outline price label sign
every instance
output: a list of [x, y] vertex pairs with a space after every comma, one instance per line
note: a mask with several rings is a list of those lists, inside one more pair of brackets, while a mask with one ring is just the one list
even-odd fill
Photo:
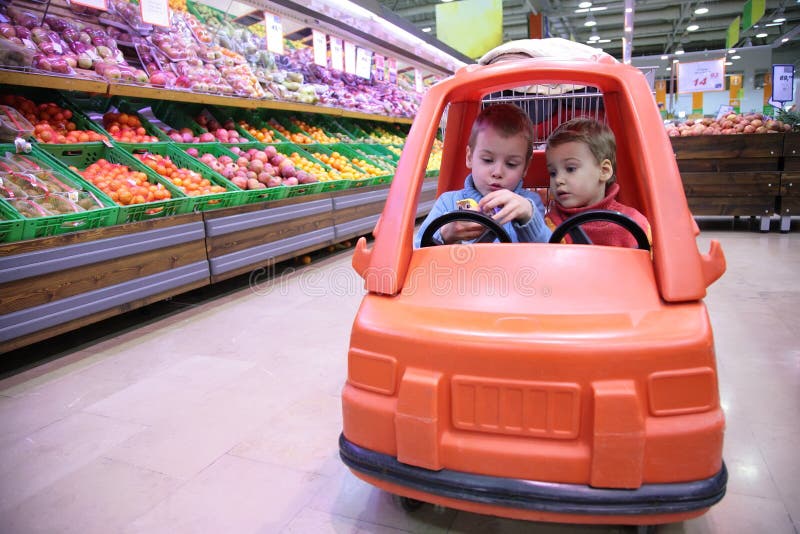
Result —
[[344, 58], [345, 72], [349, 74], [356, 74], [356, 48], [354, 44], [348, 41], [344, 41]]
[[357, 47], [356, 52], [356, 70], [355, 74], [360, 77], [367, 79], [369, 79], [371, 75], [372, 58], [373, 52], [365, 48]]
[[721, 91], [725, 90], [724, 57], [719, 59], [693, 62], [678, 62], [678, 93], [689, 93], [713, 91]]
[[107, 0], [72, 0], [71, 3], [96, 9], [104, 11], [107, 11], [108, 7], [107, 4]]
[[168, 0], [141, 0], [140, 2], [141, 18], [144, 23], [169, 28], [170, 26], [170, 15], [168, 3]]
[[423, 92], [424, 87], [422, 73], [415, 67], [414, 72], [415, 90], [419, 93]]
[[284, 52], [282, 26], [280, 16], [264, 12], [266, 30], [267, 46], [268, 51], [282, 55]]
[[788, 102], [793, 100], [793, 96], [792, 92], [794, 79], [794, 66], [790, 64], [774, 64], [772, 67], [772, 95], [771, 100], [778, 102]]
[[312, 30], [313, 38], [313, 51], [315, 64], [320, 66], [327, 67], [327, 36], [323, 32], [316, 30]]
[[341, 39], [333, 36], [329, 36], [329, 40], [331, 57], [331, 68], [339, 71], [344, 70], [344, 63], [343, 44]]
[[397, 58], [387, 58], [388, 69], [388, 73], [389, 71], [388, 78], [390, 83], [395, 84], [397, 83]]
[[385, 71], [384, 56], [375, 53], [374, 58], [374, 76], [377, 81], [383, 81], [385, 77]]

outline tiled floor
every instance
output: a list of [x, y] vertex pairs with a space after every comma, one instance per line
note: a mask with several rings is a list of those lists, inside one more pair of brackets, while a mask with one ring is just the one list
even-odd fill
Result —
[[[339, 395], [344, 379], [349, 329], [361, 296], [361, 285], [349, 266], [349, 251], [276, 276], [271, 284], [257, 276], [250, 286], [242, 278], [208, 291], [199, 291], [66, 336], [30, 350], [0, 357], [18, 367], [0, 382], [0, 533], [229, 533], [552, 532], [623, 532], [622, 528], [524, 523], [427, 506], [413, 515], [404, 512], [390, 496], [356, 479], [338, 460], [337, 438], [341, 427]], [[698, 242], [704, 251], [710, 238], [721, 240], [728, 260], [728, 273], [710, 289], [707, 300], [715, 329], [722, 396], [727, 418], [725, 457], [730, 473], [728, 495], [700, 519], [659, 527], [663, 533], [797, 533], [800, 526], [800, 343], [797, 336], [800, 302], [800, 232], [760, 234], [742, 230], [717, 229], [704, 232]], [[23, 362], [33, 354], [36, 364]]]

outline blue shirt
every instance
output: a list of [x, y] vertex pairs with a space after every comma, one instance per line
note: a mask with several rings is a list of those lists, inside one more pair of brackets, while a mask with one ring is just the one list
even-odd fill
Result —
[[[546, 224], [543, 217], [545, 210], [539, 194], [524, 189], [521, 180], [513, 192], [529, 200], [533, 207], [533, 214], [530, 220], [526, 224], [521, 225], [513, 221], [504, 224], [503, 227], [514, 242], [548, 242], [552, 232]], [[440, 215], [457, 210], [456, 201], [470, 198], [478, 202], [484, 197], [475, 187], [473, 179], [470, 173], [465, 180], [464, 189], [456, 191], [449, 191], [442, 194], [437, 200], [416, 234], [414, 241], [414, 247], [419, 248], [422, 234], [428, 225]], [[438, 229], [434, 234], [434, 239], [441, 241], [442, 237]]]

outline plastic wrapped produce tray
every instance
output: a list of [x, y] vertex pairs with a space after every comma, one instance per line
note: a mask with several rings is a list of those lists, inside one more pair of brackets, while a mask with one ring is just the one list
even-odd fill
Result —
[[147, 153], [156, 154], [170, 158], [172, 162], [178, 166], [198, 173], [215, 185], [225, 187], [227, 192], [216, 193], [194, 196], [187, 195], [188, 211], [204, 211], [241, 205], [244, 201], [244, 192], [228, 180], [182, 150], [173, 143], [165, 144], [160, 143], [152, 144], [130, 144], [118, 143], [117, 146], [129, 153], [134, 154], [138, 153], [142, 154]]
[[[171, 194], [173, 198], [140, 204], [136, 204], [123, 206], [119, 205], [117, 224], [122, 224], [190, 212], [188, 198], [176, 187], [120, 148], [114, 147], [109, 147], [102, 143], [87, 143], [68, 145], [42, 145], [38, 148], [49, 155], [54, 162], [66, 166], [74, 166], [81, 171], [102, 157], [112, 163], [123, 164], [132, 170], [144, 172], [151, 183], [161, 183]], [[113, 202], [110, 197], [90, 183], [84, 180], [92, 191], [100, 195], [103, 201]]]

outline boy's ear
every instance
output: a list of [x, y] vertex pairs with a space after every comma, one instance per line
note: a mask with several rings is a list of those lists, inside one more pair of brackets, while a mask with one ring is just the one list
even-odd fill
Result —
[[612, 178], [614, 172], [612, 162], [608, 159], [604, 159], [600, 164], [601, 172], [600, 179], [601, 183], [605, 183]]
[[466, 167], [470, 169], [472, 168], [471, 161], [471, 150], [469, 146], [470, 145], [467, 145], [466, 150], [466, 157], [465, 161], [466, 163]]

